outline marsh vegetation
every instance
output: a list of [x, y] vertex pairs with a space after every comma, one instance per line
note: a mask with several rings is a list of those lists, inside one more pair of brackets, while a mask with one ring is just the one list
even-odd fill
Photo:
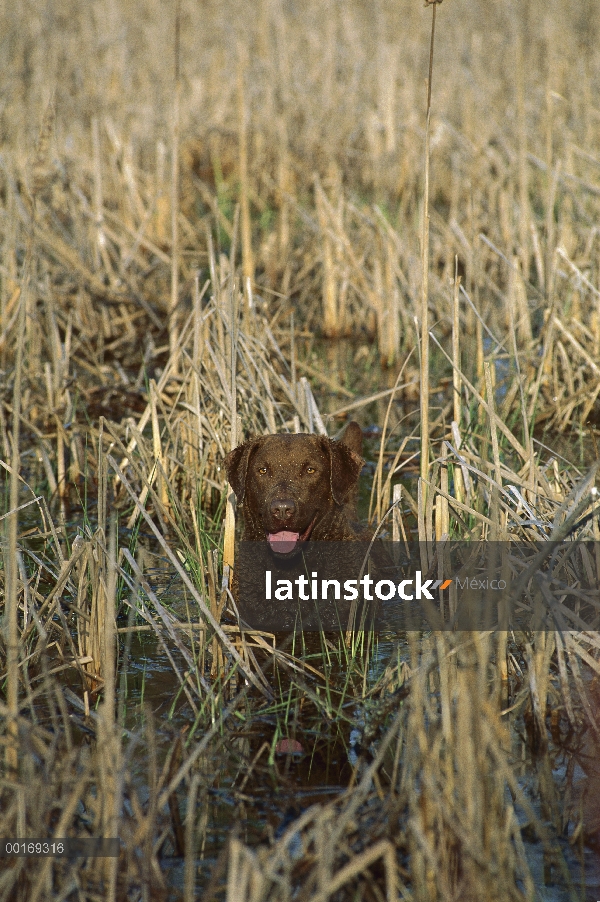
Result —
[[[586, 573], [582, 601], [597, 606], [600, 565], [597, 477], [600, 379], [600, 50], [600, 10], [595, 0], [506, 0], [501, 4], [448, 0], [438, 7], [429, 135], [428, 241], [423, 248], [427, 80], [432, 10], [410, 1], [203, 2], [28, 0], [0, 11], [3, 83], [0, 110], [0, 671], [0, 837], [119, 836], [120, 858], [13, 858], [0, 867], [1, 900], [270, 900], [597, 899], [600, 877], [594, 863], [600, 839], [599, 637], [597, 620], [556, 630], [285, 638], [241, 629], [228, 614], [236, 516], [222, 466], [225, 454], [248, 436], [288, 430], [336, 434], [356, 418], [369, 438], [361, 511], [394, 538], [438, 544], [446, 539], [586, 542], [568, 564]], [[428, 348], [422, 346], [424, 263]]]

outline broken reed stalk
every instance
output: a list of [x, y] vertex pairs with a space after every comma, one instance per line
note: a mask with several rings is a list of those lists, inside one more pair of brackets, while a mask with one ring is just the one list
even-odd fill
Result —
[[322, 296], [323, 310], [323, 332], [326, 337], [337, 337], [339, 328], [337, 297], [337, 281], [334, 260], [334, 252], [328, 219], [328, 211], [324, 191], [317, 175], [315, 177], [315, 202], [319, 227], [322, 237], [322, 254], [323, 276]]
[[[458, 274], [458, 257], [455, 257], [455, 273], [453, 297], [452, 351], [453, 375], [453, 422], [456, 432], [460, 438], [461, 432], [462, 377], [460, 347], [460, 278]], [[459, 467], [455, 467], [454, 474], [454, 493], [456, 498], [461, 504], [464, 500], [464, 487], [462, 473]], [[459, 445], [455, 450], [459, 451]]]
[[500, 538], [501, 530], [498, 520], [500, 515], [499, 504], [499, 490], [502, 486], [501, 469], [498, 439], [496, 425], [496, 418], [494, 398], [494, 389], [492, 367], [491, 361], [485, 361], [484, 370], [486, 390], [486, 396], [488, 404], [488, 412], [490, 423], [495, 479], [496, 484], [492, 483], [490, 508], [490, 518], [493, 524], [490, 529], [490, 539], [495, 542]]
[[98, 117], [94, 116], [91, 123], [94, 182], [93, 202], [94, 210], [95, 227], [94, 260], [95, 267], [98, 271], [103, 264], [109, 272], [108, 261], [105, 246], [106, 241], [103, 229], [104, 220], [103, 213], [103, 190], [102, 179], [100, 134]]
[[196, 898], [195, 887], [196, 870], [197, 866], [195, 850], [195, 844], [196, 832], [194, 828], [196, 817], [198, 792], [201, 787], [201, 775], [196, 773], [191, 780], [187, 800], [185, 823], [185, 845], [183, 889], [183, 902], [195, 902]]
[[161, 505], [166, 508], [169, 506], [168, 493], [168, 487], [165, 480], [167, 462], [163, 453], [158, 413], [159, 393], [155, 380], [150, 380], [150, 393], [151, 415], [153, 446], [154, 468], [150, 485], [155, 482], [157, 487], [157, 494], [160, 499]]
[[449, 487], [448, 470], [446, 462], [448, 450], [445, 442], [442, 442], [441, 449], [440, 486], [442, 494], [437, 495], [435, 503], [435, 522], [436, 526], [435, 533], [437, 542], [449, 536], [449, 505], [448, 501]]
[[179, 281], [179, 231], [178, 226], [179, 204], [179, 143], [181, 78], [180, 69], [180, 36], [181, 0], [175, 0], [175, 25], [174, 48], [175, 63], [171, 135], [172, 157], [171, 180], [171, 291], [169, 309], [169, 344], [172, 357], [176, 354], [178, 347], [178, 303]]
[[460, 347], [460, 293], [459, 291], [461, 279], [458, 275], [458, 256], [455, 259], [455, 273], [453, 297], [452, 353], [453, 367], [453, 418], [460, 432], [461, 420], [461, 404], [462, 382]]
[[436, 12], [437, 4], [443, 0], [427, 0], [427, 5], [433, 5], [427, 92], [425, 143], [423, 215], [421, 247], [422, 257], [421, 323], [421, 352], [420, 371], [421, 413], [420, 424], [421, 428], [420, 471], [423, 494], [427, 492], [426, 481], [428, 476], [429, 458], [429, 324], [428, 320], [429, 256], [429, 192], [431, 91]]
[[98, 529], [102, 532], [103, 536], [106, 534], [106, 516], [107, 494], [107, 477], [106, 462], [104, 454], [103, 441], [104, 426], [105, 418], [100, 416], [99, 420], [97, 462], [97, 468], [98, 488], [97, 493]]
[[[515, 324], [516, 311], [513, 297], [509, 307], [509, 321], [514, 362], [516, 372], [518, 381], [518, 390], [520, 394], [520, 399], [521, 413], [523, 428], [523, 442], [526, 449], [531, 454], [532, 447], [531, 443], [530, 434], [527, 418], [527, 406], [524, 385], [524, 381], [520, 363]], [[523, 281], [519, 272], [514, 274], [520, 278], [521, 285], [519, 289], [524, 295], [523, 307], [522, 314], [529, 313], [526, 309], [527, 305], [527, 298]], [[527, 318], [526, 329], [528, 326], [528, 335], [526, 338], [527, 343], [530, 343], [532, 337], [530, 320]], [[516, 266], [518, 258], [513, 258]]]
[[[115, 691], [116, 643], [115, 622], [117, 579], [117, 558], [116, 517], [114, 512], [111, 516], [108, 546], [106, 550], [103, 570], [106, 583], [104, 595], [105, 609], [104, 615], [103, 656], [104, 700], [100, 714], [101, 736], [100, 762], [102, 811], [102, 835], [108, 837], [118, 836], [121, 804], [119, 787], [121, 783], [122, 763], [120, 729], [115, 720]], [[106, 902], [115, 902], [117, 881], [118, 859], [113, 857], [104, 860], [104, 873], [107, 883]]]

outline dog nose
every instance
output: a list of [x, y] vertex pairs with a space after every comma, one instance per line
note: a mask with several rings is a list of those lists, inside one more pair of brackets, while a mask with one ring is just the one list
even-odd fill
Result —
[[282, 523], [290, 521], [296, 512], [296, 503], [291, 499], [276, 499], [271, 503], [270, 508], [271, 513], [274, 518]]

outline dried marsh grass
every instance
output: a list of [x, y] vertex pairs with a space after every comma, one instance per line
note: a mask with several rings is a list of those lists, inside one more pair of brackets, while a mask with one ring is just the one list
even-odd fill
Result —
[[[370, 517], [396, 538], [418, 536], [427, 552], [450, 537], [521, 542], [533, 567], [538, 541], [582, 540], [562, 563], [598, 586], [597, 450], [600, 326], [597, 254], [599, 14], [596, 4], [530, 0], [473, 6], [457, 0], [438, 9], [429, 144], [429, 238], [424, 204], [425, 88], [431, 19], [413, 3], [336, 3], [177, 4], [177, 14], [144, 1], [41, 4], [9, 6], [0, 13], [7, 72], [0, 122], [0, 428], [2, 547], [1, 729], [0, 836], [119, 835], [120, 859], [12, 859], [0, 876], [2, 899], [291, 899], [533, 899], [542, 885], [573, 899], [585, 881], [586, 844], [597, 842], [598, 726], [599, 638], [572, 619], [556, 632], [409, 635], [408, 645], [376, 646], [375, 637], [314, 652], [235, 625], [228, 583], [234, 560], [234, 512], [220, 465], [227, 450], [251, 434], [280, 431], [332, 432], [350, 410], [382, 428], [373, 481]], [[327, 736], [338, 726], [351, 775], [331, 798], [322, 795], [288, 822], [274, 806], [268, 825], [257, 801], [266, 784], [285, 795], [296, 764], [276, 738]], [[170, 669], [169, 714], [158, 723], [150, 705], [128, 699], [134, 640], [148, 634]], [[403, 478], [416, 455], [418, 390], [430, 381], [429, 410], [418, 485]], [[352, 364], [336, 373], [315, 334], [350, 342]], [[571, 432], [585, 449], [576, 465], [559, 454], [558, 436]], [[560, 585], [548, 582], [539, 590], [562, 611]], [[157, 570], [182, 589], [176, 603], [162, 589]], [[221, 792], [228, 810], [211, 808]]]

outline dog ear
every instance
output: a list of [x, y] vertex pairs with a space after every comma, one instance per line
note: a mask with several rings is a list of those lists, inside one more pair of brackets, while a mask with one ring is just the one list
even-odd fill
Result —
[[364, 463], [363, 458], [342, 441], [327, 440], [330, 458], [330, 485], [333, 499], [337, 505], [343, 504], [356, 485]]
[[253, 439], [239, 446], [230, 452], [225, 458], [224, 463], [228, 480], [236, 496], [238, 503], [242, 504], [245, 496], [246, 482], [249, 461], [252, 453], [260, 439]]
[[343, 434], [340, 439], [341, 442], [359, 456], [362, 456], [362, 446], [363, 442], [362, 429], [356, 421], [350, 421], [347, 425]]

